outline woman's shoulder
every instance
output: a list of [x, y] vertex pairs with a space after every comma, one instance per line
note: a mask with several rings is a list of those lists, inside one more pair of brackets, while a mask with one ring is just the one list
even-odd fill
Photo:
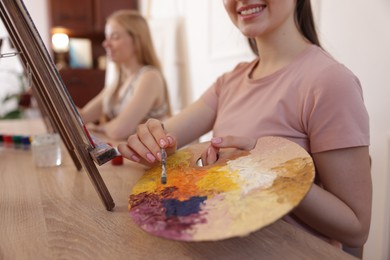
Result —
[[313, 71], [317, 71], [321, 74], [334, 73], [342, 75], [349, 75], [349, 76], [353, 75], [353, 72], [324, 49], [317, 46], [313, 46], [306, 57], [306, 67], [311, 69]]
[[335, 58], [327, 51], [317, 46], [313, 46], [307, 54], [300, 65], [296, 68], [302, 71], [307, 78], [316, 81], [321, 81], [331, 84], [338, 81], [351, 81], [355, 82], [359, 80], [356, 75], [346, 66]]
[[362, 86], [357, 76], [347, 67], [321, 48], [317, 47], [310, 51], [310, 53], [299, 66], [295, 66], [294, 70], [291, 74], [291, 78], [295, 78], [299, 88], [302, 93], [306, 93], [310, 96], [315, 96], [322, 95], [331, 98], [334, 96], [344, 95], [346, 93], [355, 93], [362, 96]]
[[142, 78], [151, 79], [163, 79], [163, 75], [161, 71], [157, 68], [151, 65], [145, 65], [139, 70], [137, 74], [137, 78], [138, 80]]
[[154, 73], [157, 74], [161, 74], [160, 70], [156, 67], [151, 65], [144, 65], [143, 68], [142, 66], [138, 72], [138, 75], [146, 74], [150, 74]]

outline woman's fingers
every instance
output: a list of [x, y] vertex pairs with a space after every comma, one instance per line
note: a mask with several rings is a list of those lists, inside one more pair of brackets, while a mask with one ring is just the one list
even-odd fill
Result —
[[211, 139], [211, 145], [215, 147], [222, 148], [235, 148], [243, 150], [251, 150], [255, 148], [257, 140], [253, 138], [247, 137], [230, 136], [227, 136], [223, 137], [215, 137]]
[[161, 148], [165, 148], [168, 155], [176, 151], [177, 142], [175, 138], [171, 135], [166, 133], [163, 123], [161, 121], [154, 119], [150, 119], [145, 123], [146, 129], [140, 127], [137, 133], [141, 141], [157, 159], [161, 161]]
[[219, 155], [219, 148], [213, 147], [214, 146], [209, 146], [206, 151], [202, 153], [201, 158], [201, 165], [203, 166], [210, 165], [214, 163], [218, 160]]
[[161, 149], [160, 145], [159, 140], [162, 140], [162, 137], [165, 137], [165, 133], [162, 127], [160, 122], [151, 122], [148, 120], [146, 124], [139, 125], [137, 128], [136, 134], [129, 137], [128, 140], [128, 145], [136, 152], [143, 157], [148, 161], [152, 163], [161, 158], [160, 149]]
[[117, 146], [119, 153], [125, 158], [132, 161], [139, 163], [146, 164], [144, 165], [149, 165], [149, 163], [139, 156], [126, 144], [122, 144], [124, 143], [120, 144]]
[[216, 148], [212, 146], [209, 146], [207, 150], [207, 165], [209, 165], [215, 163], [218, 159], [219, 148]]
[[[230, 136], [226, 136], [224, 137], [215, 137], [211, 139], [211, 144], [206, 151], [202, 153], [201, 157], [201, 161], [203, 166], [214, 164], [219, 158], [220, 149], [225, 148], [223, 151], [224, 156], [229, 156], [229, 154], [236, 149], [243, 150], [252, 150], [256, 145], [257, 140], [253, 138], [246, 137]], [[227, 148], [234, 148], [232, 149], [225, 149]]]
[[158, 120], [154, 119], [149, 119], [146, 123], [138, 126], [136, 133], [128, 137], [127, 144], [122, 144], [118, 146], [118, 149], [124, 157], [133, 161], [142, 163], [153, 164], [161, 160], [161, 148], [167, 148], [167, 153], [172, 153], [176, 148], [176, 142], [174, 137], [165, 133], [164, 127], [162, 123]]

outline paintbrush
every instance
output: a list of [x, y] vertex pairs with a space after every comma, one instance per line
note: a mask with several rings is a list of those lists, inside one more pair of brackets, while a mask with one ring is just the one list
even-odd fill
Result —
[[162, 184], [166, 184], [167, 183], [166, 166], [166, 152], [164, 148], [161, 148], [161, 161], [162, 167], [161, 178], [161, 182]]
[[87, 149], [92, 158], [98, 165], [102, 165], [107, 162], [119, 156], [120, 154], [118, 150], [114, 148], [109, 144], [102, 141], [98, 138], [90, 134], [85, 125], [83, 123], [83, 129], [86, 135], [91, 146]]
[[96, 137], [88, 134], [88, 138], [89, 137], [91, 142], [92, 148], [88, 150], [93, 160], [99, 165], [101, 165], [111, 160], [120, 155], [120, 153], [114, 148], [110, 145], [102, 141]]

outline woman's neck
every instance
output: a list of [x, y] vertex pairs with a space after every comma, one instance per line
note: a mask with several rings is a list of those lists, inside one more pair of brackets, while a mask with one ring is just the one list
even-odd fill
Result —
[[296, 28], [292, 29], [290, 27], [290, 30], [280, 31], [273, 34], [267, 37], [256, 38], [256, 42], [259, 53], [260, 60], [257, 66], [253, 71], [252, 76], [254, 79], [263, 77], [269, 75], [278, 70], [282, 68], [292, 62], [297, 56], [311, 45], [311, 44]]
[[143, 66], [143, 65], [138, 62], [134, 61], [135, 62], [130, 62], [126, 64], [122, 64], [120, 67], [121, 73], [122, 74], [124, 79], [130, 78], [134, 77], [137, 73]]
[[269, 75], [291, 63], [298, 55], [312, 44], [301, 34], [292, 18], [276, 29], [260, 36], [256, 38], [256, 42], [259, 53], [260, 60], [252, 74], [252, 78], [260, 78]]

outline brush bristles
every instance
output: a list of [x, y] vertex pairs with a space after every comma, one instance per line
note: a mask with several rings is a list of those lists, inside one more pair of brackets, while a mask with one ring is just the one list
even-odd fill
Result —
[[100, 144], [97, 146], [88, 152], [89, 153], [94, 161], [99, 165], [101, 165], [107, 162], [120, 155], [118, 151], [114, 148], [107, 144]]

